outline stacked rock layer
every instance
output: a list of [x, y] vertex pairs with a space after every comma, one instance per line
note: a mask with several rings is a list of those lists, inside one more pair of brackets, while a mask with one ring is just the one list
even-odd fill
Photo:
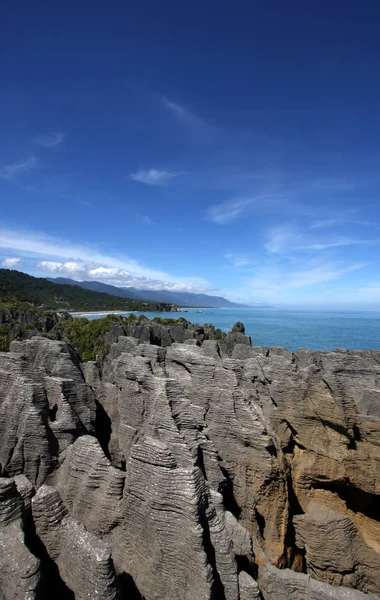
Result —
[[380, 585], [380, 352], [315, 352], [251, 347], [243, 332], [237, 332], [228, 347], [198, 337], [159, 346], [147, 342], [144, 332], [138, 337], [118, 336], [105, 360], [80, 364], [76, 353], [64, 343], [40, 337], [12, 344], [10, 353], [0, 353], [0, 600], [60, 598], [68, 599], [223, 600], [356, 600], [379, 597]]

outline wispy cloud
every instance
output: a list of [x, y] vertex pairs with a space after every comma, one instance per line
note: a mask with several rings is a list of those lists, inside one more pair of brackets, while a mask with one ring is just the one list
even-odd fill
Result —
[[300, 288], [312, 286], [319, 284], [328, 282], [339, 279], [352, 272], [363, 268], [365, 264], [357, 262], [347, 266], [342, 266], [332, 263], [314, 267], [310, 269], [296, 271], [288, 273], [282, 286], [287, 289]]
[[352, 291], [352, 294], [350, 294], [350, 300], [356, 302], [374, 303], [377, 305], [379, 304], [380, 292], [380, 281], [375, 281], [370, 284], [360, 287]]
[[26, 172], [40, 168], [40, 161], [38, 157], [34, 156], [31, 156], [23, 161], [6, 165], [0, 168], [0, 178], [10, 181], [15, 180], [18, 176], [22, 175]]
[[52, 133], [43, 134], [35, 138], [35, 143], [45, 148], [51, 148], [56, 146], [62, 143], [66, 135], [62, 132], [50, 132]]
[[[212, 189], [218, 189], [231, 194], [231, 198], [210, 207], [208, 216], [215, 222], [224, 225], [253, 215], [253, 206], [256, 214], [269, 214], [272, 222], [274, 216], [297, 221], [303, 219], [308, 221], [308, 227], [317, 230], [339, 227], [350, 224], [365, 224], [359, 217], [357, 209], [346, 200], [350, 189], [348, 182], [343, 190], [342, 182], [331, 180], [322, 181], [312, 177], [306, 178], [299, 178], [297, 174], [287, 173], [275, 169], [233, 168], [228, 164], [222, 167], [205, 169], [197, 173], [193, 180], [198, 179], [202, 185]], [[244, 158], [240, 161], [244, 163]]]
[[294, 290], [299, 290], [316, 286], [320, 286], [327, 283], [340, 280], [344, 278], [353, 272], [363, 269], [366, 265], [360, 262], [356, 262], [348, 264], [343, 264], [339, 262], [328, 262], [317, 264], [311, 264], [308, 266], [306, 262], [303, 268], [296, 270], [286, 270], [284, 275], [284, 269], [274, 265], [266, 265], [257, 271], [254, 277], [249, 278], [247, 281], [251, 294], [263, 300], [278, 301], [284, 300]]
[[153, 220], [147, 215], [139, 213], [136, 213], [136, 215], [144, 225], [148, 226], [152, 224], [153, 222]]
[[311, 229], [321, 229], [339, 226], [345, 223], [346, 222], [342, 219], [332, 218], [331, 219], [327, 219], [315, 221], [310, 224]]
[[162, 96], [162, 102], [165, 107], [178, 119], [189, 123], [197, 126], [206, 124], [203, 121], [183, 106], [168, 99], [164, 96]]
[[143, 289], [147, 288], [156, 289], [167, 289], [187, 291], [203, 291], [210, 290], [210, 284], [204, 279], [200, 277], [179, 277], [171, 275], [165, 272], [149, 268], [128, 257], [120, 256], [116, 257], [102, 253], [98, 248], [73, 244], [67, 241], [40, 233], [0, 229], [0, 248], [14, 251], [33, 264], [38, 263], [39, 270], [47, 272], [70, 276], [76, 279], [99, 279], [107, 283], [124, 286], [134, 286]]
[[247, 266], [252, 264], [252, 261], [247, 255], [241, 254], [228, 253], [223, 256], [228, 260], [229, 263], [235, 267], [242, 267]]
[[161, 101], [166, 110], [180, 123], [185, 127], [190, 135], [199, 141], [209, 143], [214, 140], [218, 133], [218, 129], [192, 112], [182, 105], [169, 99], [165, 96], [161, 96]]
[[165, 289], [175, 291], [185, 291], [189, 292], [210, 290], [210, 287], [206, 281], [200, 278], [185, 278], [181, 280], [173, 280], [174, 278], [167, 274], [165, 279], [157, 279], [135, 274], [142, 270], [147, 271], [140, 265], [134, 267], [134, 272], [128, 271], [122, 268], [109, 266], [93, 262], [88, 262], [71, 260], [63, 262], [59, 261], [44, 260], [38, 262], [36, 266], [40, 270], [51, 274], [68, 276], [77, 280], [98, 280], [108, 284], [123, 287], [135, 287], [139, 289], [149, 289], [160, 290]]
[[140, 183], [156, 186], [159, 185], [165, 185], [169, 183], [173, 179], [178, 176], [178, 174], [166, 171], [154, 169], [150, 169], [148, 170], [141, 170], [134, 173], [130, 175], [130, 179]]
[[267, 240], [264, 246], [265, 250], [271, 254], [280, 254], [305, 251], [321, 251], [329, 249], [350, 246], [380, 244], [380, 239], [360, 239], [346, 236], [334, 237], [317, 237], [305, 227], [301, 229], [284, 225], [273, 228], [267, 233]]
[[3, 267], [12, 269], [13, 268], [18, 265], [20, 265], [22, 262], [23, 261], [19, 258], [13, 257], [8, 257], [3, 260], [2, 265]]
[[255, 198], [240, 198], [214, 205], [209, 208], [208, 213], [209, 218], [214, 222], [220, 225], [224, 225], [229, 224], [235, 221], [240, 216], [244, 209], [255, 201]]
[[[217, 204], [212, 205], [207, 212], [209, 219], [220, 225], [227, 225], [247, 216], [252, 216], [254, 211], [256, 216], [258, 212], [262, 214], [268, 213], [272, 216], [275, 214], [286, 214], [291, 213], [291, 204], [288, 200], [289, 194], [280, 189], [276, 186], [270, 185], [260, 185], [251, 193], [245, 194]], [[296, 213], [296, 207], [292, 208]], [[297, 208], [297, 214], [301, 213]]]

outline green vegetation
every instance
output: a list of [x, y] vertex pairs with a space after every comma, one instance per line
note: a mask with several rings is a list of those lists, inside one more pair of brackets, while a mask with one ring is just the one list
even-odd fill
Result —
[[152, 322], [167, 326], [175, 326], [182, 325], [188, 321], [183, 317], [178, 318], [178, 319], [167, 317], [168, 318], [154, 317], [152, 320]]
[[[99, 319], [89, 319], [82, 317], [73, 317], [67, 312], [47, 311], [27, 303], [22, 303], [15, 300], [9, 305], [0, 302], [0, 351], [9, 351], [9, 344], [12, 340], [25, 339], [36, 334], [67, 342], [79, 353], [82, 361], [96, 360], [97, 356], [103, 356], [109, 352], [112, 343], [121, 335], [130, 335], [141, 336], [136, 326], [143, 324], [149, 325], [154, 338], [161, 338], [156, 326], [160, 326], [168, 331], [169, 327], [178, 327], [185, 330], [172, 337], [176, 339], [185, 339], [189, 335], [184, 331], [189, 329], [191, 333], [190, 337], [194, 337], [199, 340], [218, 340], [224, 348], [226, 344], [226, 334], [220, 329], [215, 329], [213, 325], [209, 324], [198, 325], [192, 324], [184, 318], [156, 317], [151, 321], [143, 314], [137, 315], [132, 313], [127, 317], [121, 315], [111, 314]], [[171, 334], [169, 329], [169, 338]]]
[[71, 318], [67, 313], [61, 313], [58, 315], [53, 311], [45, 311], [27, 303], [22, 303], [18, 301], [14, 301], [8, 304], [0, 302], [0, 351], [7, 351], [12, 340], [24, 338], [27, 332], [44, 334], [51, 330], [60, 319]]
[[110, 345], [106, 343], [106, 337], [115, 325], [119, 326], [122, 330], [122, 335], [129, 335], [128, 326], [138, 324], [149, 320], [144, 315], [137, 316], [132, 314], [127, 317], [111, 314], [103, 318], [90, 320], [84, 317], [60, 320], [52, 332], [47, 336], [56, 339], [62, 339], [75, 348], [80, 354], [82, 361], [96, 360], [97, 355], [105, 355], [110, 349]]
[[1, 325], [0, 326], [0, 351], [8, 351], [9, 347], [10, 340], [9, 333], [9, 328], [7, 324], [3, 324]]
[[43, 278], [36, 278], [18, 271], [5, 269], [0, 269], [0, 302], [4, 302], [8, 305], [16, 306], [22, 301], [41, 308], [68, 311], [95, 311], [110, 310], [133, 311], [165, 311], [170, 309], [170, 305], [158, 302], [147, 302], [112, 296], [108, 294], [89, 290], [76, 286], [53, 283]]
[[239, 321], [235, 323], [232, 328], [232, 332], [237, 333], [245, 333], [245, 327], [243, 323]]
[[220, 329], [218, 328], [214, 330], [214, 339], [219, 340], [224, 340], [226, 336], [226, 334]]
[[53, 333], [48, 336], [64, 340], [76, 349], [79, 353], [83, 361], [95, 360], [97, 355], [106, 354], [109, 350], [109, 346], [105, 344], [104, 338], [106, 334], [111, 328], [113, 323], [118, 322], [119, 318], [117, 315], [109, 315], [105, 318], [90, 320], [83, 318], [77, 318], [60, 322], [55, 329]]

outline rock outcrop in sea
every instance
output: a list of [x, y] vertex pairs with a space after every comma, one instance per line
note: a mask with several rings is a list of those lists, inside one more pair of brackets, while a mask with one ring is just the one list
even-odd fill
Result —
[[380, 597], [380, 351], [289, 352], [282, 348], [253, 347], [240, 325], [222, 342], [203, 338], [201, 330], [188, 329], [188, 339], [178, 339], [167, 327], [157, 326], [152, 341], [152, 328], [147, 324], [136, 327], [130, 337], [113, 330], [111, 351], [101, 361], [81, 363], [75, 351], [64, 342], [40, 337], [11, 342], [10, 353], [0, 353], [0, 600], [78, 599], [217, 600], [357, 600]]

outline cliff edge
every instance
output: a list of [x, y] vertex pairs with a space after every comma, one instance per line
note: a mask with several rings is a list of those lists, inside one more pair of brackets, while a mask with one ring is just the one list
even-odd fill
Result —
[[254, 348], [238, 326], [223, 343], [195, 333], [178, 343], [173, 336], [151, 338], [151, 327], [143, 325], [126, 336], [115, 330], [110, 351], [102, 360], [83, 363], [67, 343], [40, 337], [11, 342], [10, 352], [0, 352], [0, 598], [4, 600], [62, 598], [173, 600], [357, 600], [378, 597], [380, 590], [380, 351], [289, 352], [281, 348]]

